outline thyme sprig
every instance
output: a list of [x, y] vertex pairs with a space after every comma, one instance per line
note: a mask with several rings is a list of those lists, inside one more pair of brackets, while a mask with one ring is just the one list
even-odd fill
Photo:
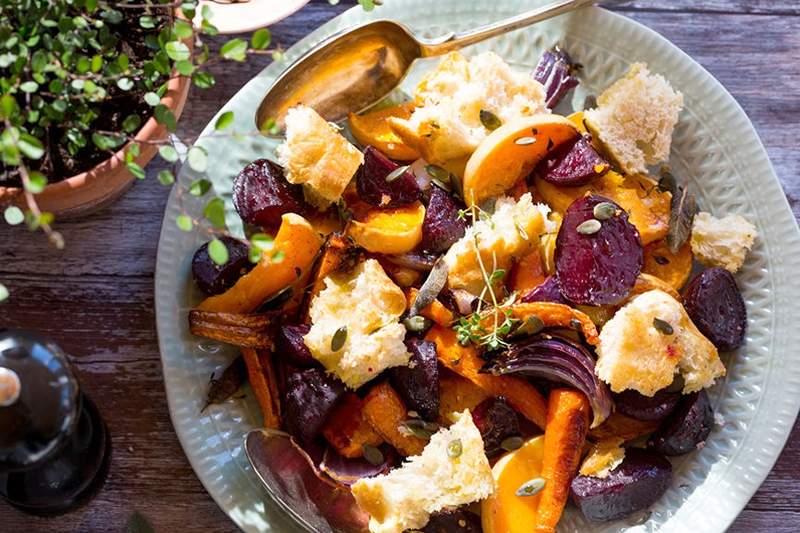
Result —
[[[501, 301], [498, 297], [495, 288], [496, 283], [505, 277], [506, 271], [497, 267], [497, 258], [493, 251], [492, 256], [491, 274], [480, 252], [480, 232], [473, 229], [473, 235], [476, 257], [483, 280], [484, 286], [479, 297], [477, 308], [472, 314], [460, 318], [454, 329], [459, 343], [464, 346], [470, 343], [486, 347], [491, 350], [508, 347], [509, 343], [505, 340], [519, 320], [513, 317], [510, 307], [516, 297], [516, 293], [511, 294]], [[473, 205], [468, 208], [459, 212], [459, 216], [463, 219], [470, 218], [473, 225], [480, 219], [491, 224], [491, 220], [488, 214], [477, 206]], [[491, 308], [484, 312], [483, 307], [486, 302], [491, 302]]]

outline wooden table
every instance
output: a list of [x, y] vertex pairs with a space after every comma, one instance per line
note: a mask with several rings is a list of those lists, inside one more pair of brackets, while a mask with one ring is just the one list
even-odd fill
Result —
[[[132, 513], [139, 510], [159, 532], [234, 531], [235, 527], [210, 498], [188, 464], [170, 423], [162, 380], [153, 306], [153, 281], [157, 239], [168, 192], [154, 178], [163, 165], [156, 161], [146, 169], [148, 177], [111, 208], [85, 219], [58, 224], [68, 244], [60, 253], [47, 246], [43, 237], [0, 223], [0, 280], [11, 288], [13, 298], [0, 306], [0, 326], [35, 329], [51, 337], [71, 354], [85, 390], [98, 402], [113, 437], [113, 456], [109, 476], [100, 494], [86, 506], [58, 518], [33, 518], [0, 502], [0, 530], [4, 532], [124, 531]], [[746, 110], [765, 144], [796, 215], [800, 216], [800, 152], [797, 141], [800, 110], [800, 4], [795, 0], [640, 0], [623, 4], [614, 9], [658, 31], [695, 58], [728, 88]], [[797, 464], [800, 460], [800, 430], [796, 424], [786, 448], [767, 479], [730, 531], [800, 531], [800, 493]], [[244, 64], [225, 63], [216, 68], [217, 86], [204, 92], [193, 88], [180, 124], [183, 136], [197, 135], [219, 107], [268, 62], [268, 58], [256, 58]], [[275, 42], [285, 48], [356, 2], [351, 0], [332, 5], [326, 0], [313, 0], [303, 10], [272, 28]]]

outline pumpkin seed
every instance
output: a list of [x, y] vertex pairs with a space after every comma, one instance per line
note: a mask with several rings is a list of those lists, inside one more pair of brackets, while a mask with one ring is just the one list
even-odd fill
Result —
[[520, 448], [524, 443], [523, 437], [518, 436], [511, 436], [503, 440], [500, 445], [503, 450], [509, 451], [513, 451]]
[[537, 315], [532, 315], [527, 317], [519, 327], [518, 326], [513, 335], [524, 336], [534, 335], [540, 332], [544, 329], [544, 323]]
[[534, 478], [522, 484], [517, 490], [515, 494], [520, 497], [532, 496], [540, 492], [545, 486], [546, 480], [542, 478]]
[[602, 202], [593, 207], [593, 214], [596, 219], [601, 221], [606, 220], [612, 218], [615, 214], [617, 210], [616, 206], [609, 202]]
[[420, 288], [416, 298], [409, 311], [409, 316], [413, 317], [419, 314], [422, 309], [433, 303], [446, 284], [448, 275], [448, 269], [447, 264], [440, 257], [434, 264], [427, 278]]
[[462, 443], [460, 439], [455, 439], [450, 441], [447, 448], [447, 453], [450, 458], [456, 458], [462, 455], [463, 448]]
[[581, 321], [575, 318], [570, 319], [570, 324], [571, 328], [577, 331], [581, 331], [582, 329], [582, 325]]
[[397, 168], [388, 174], [385, 179], [386, 183], [390, 183], [402, 176], [405, 172], [409, 170], [410, 165], [406, 165]]
[[666, 321], [656, 317], [654, 317], [653, 321], [653, 325], [656, 330], [663, 334], [668, 335], [673, 335], [674, 331], [673, 327]]
[[502, 124], [501, 120], [493, 113], [490, 111], [481, 109], [480, 112], [480, 119], [482, 124], [489, 130], [494, 130], [501, 126]]
[[346, 341], [347, 337], [347, 326], [345, 325], [337, 329], [332, 338], [330, 347], [333, 352], [336, 352], [342, 349]]
[[593, 218], [585, 221], [577, 226], [576, 230], [580, 233], [584, 235], [589, 235], [597, 233], [601, 228], [601, 224], [599, 220]]
[[666, 265], [670, 263], [669, 259], [663, 256], [659, 255], [654, 255], [653, 257], [657, 264], [662, 265]]
[[439, 428], [438, 424], [418, 419], [410, 419], [403, 422], [402, 425], [416, 437], [425, 440], [429, 440], [432, 435], [437, 432]]
[[429, 319], [420, 315], [406, 317], [402, 322], [407, 331], [414, 333], [420, 333], [425, 331], [429, 329], [432, 325], [432, 321]]
[[442, 167], [432, 164], [430, 164], [425, 167], [426, 172], [434, 179], [437, 179], [444, 182], [450, 182], [450, 174], [447, 170]]
[[536, 138], [531, 136], [525, 136], [519, 138], [515, 140], [515, 144], [522, 146], [530, 145], [535, 143], [536, 142]]
[[661, 167], [660, 172], [660, 178], [657, 185], [659, 191], [664, 192], [669, 192], [674, 195], [677, 191], [677, 184], [676, 180], [674, 176], [671, 172], [669, 167], [665, 165]]
[[383, 453], [376, 447], [369, 444], [362, 445], [362, 450], [364, 458], [371, 464], [375, 466], [382, 465], [385, 461]]

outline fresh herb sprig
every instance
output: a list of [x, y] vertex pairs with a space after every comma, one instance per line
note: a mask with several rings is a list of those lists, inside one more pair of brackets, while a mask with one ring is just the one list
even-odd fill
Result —
[[[477, 308], [472, 314], [461, 318], [454, 327], [459, 343], [465, 346], [471, 343], [493, 350], [508, 347], [509, 343], [505, 339], [511, 332], [519, 320], [513, 317], [510, 307], [515, 300], [517, 294], [513, 293], [501, 301], [495, 289], [497, 282], [503, 279], [506, 273], [504, 269], [497, 268], [496, 254], [492, 254], [491, 274], [485, 263], [480, 251], [480, 232], [473, 229], [473, 235], [476, 257], [483, 280], [484, 286], [479, 296]], [[469, 218], [474, 226], [479, 219], [492, 225], [490, 215], [477, 206], [473, 205], [468, 208], [459, 212], [459, 217], [465, 220]], [[483, 306], [486, 301], [491, 302], [491, 308], [484, 311]]]

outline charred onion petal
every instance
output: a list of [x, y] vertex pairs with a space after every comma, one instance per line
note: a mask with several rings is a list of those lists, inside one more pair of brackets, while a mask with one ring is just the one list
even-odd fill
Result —
[[515, 343], [505, 352], [485, 365], [481, 371], [496, 375], [519, 374], [527, 376], [545, 378], [570, 385], [584, 393], [589, 400], [594, 414], [592, 427], [597, 427], [610, 415], [612, 407], [611, 395], [605, 384], [596, 377], [594, 369], [595, 365], [594, 360], [587, 348], [567, 338], [548, 334], [543, 334]]
[[428, 254], [428, 253], [412, 251], [404, 254], [389, 255], [385, 256], [387, 260], [396, 265], [408, 268], [422, 272], [430, 272], [439, 256], [438, 254]]
[[421, 191], [414, 175], [408, 167], [402, 167], [388, 158], [374, 147], [368, 146], [364, 152], [364, 163], [357, 173], [356, 182], [357, 191], [360, 198], [367, 203], [376, 207], [385, 208], [393, 208], [412, 204], [420, 198]]
[[578, 79], [572, 75], [574, 65], [571, 58], [567, 52], [557, 46], [542, 53], [533, 75], [534, 79], [542, 84], [545, 90], [547, 107], [553, 109], [568, 91], [578, 85]]
[[341, 455], [329, 446], [325, 450], [319, 469], [341, 485], [350, 486], [360, 479], [371, 477], [387, 473], [397, 462], [397, 452], [389, 446], [380, 447], [384, 460], [381, 464], [375, 465], [363, 457], [355, 458], [347, 458]]
[[[627, 212], [607, 198], [597, 195], [592, 195], [577, 199], [567, 209], [557, 236], [555, 256], [556, 273], [561, 291], [568, 300], [578, 305], [614, 305], [625, 299], [635, 284], [643, 266], [643, 250], [638, 231], [628, 220]], [[600, 228], [590, 234], [580, 231], [581, 226], [589, 220], [594, 220], [594, 208], [601, 203], [609, 203], [617, 208], [616, 215], [599, 223]]]
[[367, 531], [369, 516], [360, 509], [349, 490], [345, 487], [338, 485], [317, 469], [316, 462], [285, 432], [263, 429], [251, 431], [245, 438], [245, 450], [254, 469], [273, 500], [292, 515], [310, 531], [325, 533], [341, 532], [356, 533]]

